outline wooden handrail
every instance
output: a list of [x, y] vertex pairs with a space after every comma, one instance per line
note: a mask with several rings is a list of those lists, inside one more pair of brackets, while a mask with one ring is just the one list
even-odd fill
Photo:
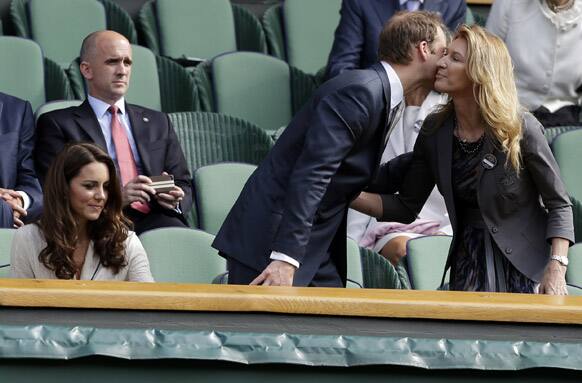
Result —
[[493, 2], [493, 0], [466, 0], [467, 4], [472, 5], [491, 5]]
[[148, 310], [223, 311], [248, 311], [295, 314], [354, 316], [462, 320], [516, 322], [582, 324], [582, 297], [517, 294], [400, 290], [310, 288], [181, 284], [163, 283], [150, 284], [146, 283], [45, 280], [1, 279], [0, 284], [0, 306]]

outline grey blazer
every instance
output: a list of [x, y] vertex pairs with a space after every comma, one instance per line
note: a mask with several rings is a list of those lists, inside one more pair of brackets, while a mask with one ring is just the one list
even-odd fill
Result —
[[[573, 218], [571, 204], [560, 176], [559, 169], [543, 134], [543, 126], [529, 113], [525, 113], [521, 146], [523, 168], [518, 176], [511, 166], [505, 167], [506, 155], [489, 139], [485, 140], [483, 153], [492, 153], [498, 161], [492, 169], [479, 168], [478, 200], [482, 216], [495, 243], [517, 269], [534, 281], [540, 281], [549, 258], [549, 246], [552, 238], [559, 237], [574, 242]], [[383, 195], [383, 220], [390, 221], [413, 222], [435, 184], [444, 197], [453, 229], [456, 234], [458, 221], [455, 209], [452, 180], [453, 124], [452, 116], [448, 116], [438, 128], [439, 116], [433, 114], [426, 119], [415, 145], [412, 163], [398, 195]], [[454, 235], [446, 267], [451, 263], [451, 254], [457, 239]]]

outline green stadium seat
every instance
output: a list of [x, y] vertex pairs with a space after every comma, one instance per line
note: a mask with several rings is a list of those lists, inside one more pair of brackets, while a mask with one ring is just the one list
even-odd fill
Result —
[[71, 61], [77, 56], [83, 39], [90, 33], [98, 30], [109, 29], [117, 31], [127, 37], [130, 42], [137, 43], [137, 33], [130, 16], [117, 4], [111, 0], [12, 0], [10, 6], [10, 15], [16, 36], [33, 39], [41, 45], [45, 56], [58, 63], [62, 68], [66, 68]]
[[[192, 77], [187, 70], [171, 60], [155, 55], [150, 49], [137, 45], [132, 45], [132, 54], [133, 62], [129, 88], [125, 99], [131, 103], [168, 113], [184, 111], [198, 110], [198, 102], [197, 91]], [[79, 69], [79, 58], [75, 58], [67, 70], [74, 96], [79, 99], [86, 99], [86, 86]]]
[[362, 278], [364, 288], [389, 289], [411, 289], [407, 273], [403, 265], [399, 263], [395, 268], [391, 263], [378, 253], [370, 249], [360, 247], [360, 251], [362, 268]]
[[46, 103], [42, 105], [36, 110], [35, 115], [36, 121], [43, 114], [52, 111], [80, 105], [83, 102], [80, 100], [61, 100], [57, 101], [53, 101]]
[[569, 264], [567, 268], [566, 278], [567, 282], [573, 284], [577, 286], [582, 287], [582, 243], [577, 243], [570, 247], [568, 253]]
[[192, 174], [200, 167], [222, 162], [236, 162], [259, 165], [272, 146], [272, 141], [266, 133], [253, 124], [238, 118], [209, 112], [184, 112], [168, 114], [183, 149], [189, 169]]
[[544, 129], [544, 134], [547, 140], [549, 145], [551, 146], [555, 138], [562, 133], [572, 130], [581, 129], [582, 127], [580, 126], [558, 126], [556, 127], [549, 127]]
[[147, 253], [153, 278], [158, 282], [191, 283], [211, 283], [215, 277], [226, 272], [226, 262], [211, 245], [214, 236], [203, 231], [184, 228], [161, 228], [142, 233], [140, 239]]
[[284, 61], [262, 54], [250, 52], [235, 52], [218, 56], [212, 60], [212, 81], [216, 112], [234, 116], [250, 121], [266, 131], [271, 133], [286, 125], [290, 122], [293, 111], [289, 67]]
[[411, 287], [417, 290], [435, 290], [440, 287], [442, 276], [452, 239], [451, 236], [438, 235], [436, 236], [427, 236], [410, 239], [407, 243], [407, 254], [405, 258], [407, 266]]
[[48, 101], [71, 98], [72, 94], [69, 84], [64, 72], [59, 65], [47, 58], [43, 58], [40, 46], [32, 40], [10, 36], [0, 36], [0, 72], [0, 91], [26, 100], [31, 103], [33, 110]]
[[266, 43], [261, 25], [254, 15], [244, 8], [230, 3], [228, 0], [153, 0], [145, 3], [139, 13], [138, 22], [144, 44], [157, 54], [174, 58], [196, 58], [204, 60], [209, 59], [221, 53], [238, 50], [245, 50], [261, 52], [266, 52]]
[[283, 4], [273, 6], [266, 11], [263, 17], [268, 46], [272, 55], [288, 62], [290, 66], [295, 67], [307, 73], [314, 75], [325, 67], [333, 42], [335, 30], [339, 22], [340, 16], [341, 0], [285, 0]]
[[0, 52], [2, 52], [0, 59], [0, 91], [28, 101], [31, 103], [33, 110], [46, 102], [45, 92], [45, 84], [42, 52], [39, 45], [33, 41], [21, 38], [8, 36], [2, 36], [0, 39]]
[[[105, 29], [107, 27], [105, 10], [102, 4], [96, 0], [53, 0], [49, 1], [43, 0], [30, 0], [22, 7], [17, 8], [26, 10], [24, 16], [20, 15], [22, 20], [28, 18], [29, 34], [21, 37], [28, 37], [37, 42], [42, 48], [44, 55], [65, 68], [78, 54], [83, 38], [92, 32]], [[25, 0], [12, 0], [19, 3]]]
[[[237, 162], [258, 165], [266, 155], [272, 146], [272, 140], [264, 131], [252, 124], [237, 118], [209, 112], [184, 112], [168, 114], [180, 142], [191, 174], [203, 166], [224, 162]], [[197, 228], [198, 222], [196, 215], [196, 209], [192, 210], [187, 216], [190, 225]]]
[[580, 165], [582, 162], [582, 129], [576, 129], [559, 134], [554, 140], [552, 144], [552, 150], [556, 160], [560, 168], [561, 176], [571, 200], [572, 204], [576, 242], [582, 242], [582, 174], [580, 171]]
[[253, 165], [236, 163], [221, 163], [202, 167], [196, 170], [193, 175], [193, 181], [195, 193], [196, 205], [201, 229], [209, 233], [216, 235], [228, 213], [234, 204], [246, 182], [252, 173], [257, 167]]
[[469, 25], [473, 25], [476, 23], [474, 15], [470, 7], [467, 6], [466, 11], [465, 24]]
[[10, 256], [12, 239], [15, 231], [14, 229], [0, 228], [0, 278], [9, 278], [9, 272]]
[[355, 241], [350, 238], [347, 238], [347, 244], [346, 242], [347, 250], [346, 254], [347, 256], [347, 279], [346, 288], [363, 288], [364, 286], [361, 256], [359, 247]]

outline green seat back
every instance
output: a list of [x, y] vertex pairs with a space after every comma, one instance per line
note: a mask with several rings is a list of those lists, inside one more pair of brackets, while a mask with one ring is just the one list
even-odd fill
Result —
[[577, 243], [570, 247], [568, 253], [569, 264], [567, 268], [566, 278], [567, 282], [582, 287], [582, 243]]
[[211, 245], [214, 236], [199, 230], [184, 228], [162, 228], [145, 232], [139, 237], [148, 255], [151, 271], [154, 278], [157, 282], [193, 283], [211, 283], [216, 276], [226, 271], [226, 262]]
[[285, 0], [283, 8], [288, 63], [292, 66], [296, 67], [308, 73], [314, 74], [325, 66], [333, 43], [335, 30], [339, 22], [340, 16], [341, 0]]
[[68, 108], [69, 107], [78, 106], [83, 102], [80, 100], [62, 100], [58, 101], [53, 101], [46, 103], [42, 105], [36, 110], [35, 115], [36, 121], [43, 114], [51, 111]]
[[237, 48], [236, 43], [234, 19], [230, 2], [226, 0], [156, 0], [156, 7], [159, 30], [161, 54], [165, 56], [176, 57], [184, 56], [208, 59], [222, 52], [235, 51]]
[[406, 270], [400, 263], [395, 267], [385, 258], [373, 250], [361, 247], [360, 251], [362, 267], [362, 276], [365, 289], [366, 288], [389, 289], [410, 289], [410, 284]]
[[249, 52], [236, 52], [218, 56], [213, 60], [212, 67], [214, 97], [217, 112], [242, 118], [255, 124], [264, 130], [272, 132], [288, 124], [292, 116], [292, 107], [289, 68], [287, 64], [280, 60], [266, 55]]
[[255, 166], [247, 164], [233, 163], [221, 163], [202, 167], [196, 170], [193, 177], [194, 187], [199, 220], [201, 229], [212, 234], [216, 234], [220, 228], [230, 210], [234, 204], [247, 180], [256, 168]]
[[131, 103], [160, 111], [162, 110], [162, 104], [160, 92], [160, 83], [158, 73], [156, 58], [154, 54], [147, 48], [136, 45], [132, 45], [132, 55], [133, 61], [130, 82], [128, 91], [126, 95], [126, 100]]
[[572, 130], [581, 129], [582, 127], [580, 126], [557, 126], [555, 127], [549, 127], [544, 129], [544, 136], [545, 136], [547, 140], [549, 145], [553, 145], [553, 140], [559, 135], [565, 132]]
[[238, 162], [259, 165], [272, 146], [272, 140], [264, 131], [249, 122], [233, 117], [211, 112], [181, 112], [179, 113], [170, 113], [169, 117], [180, 142], [191, 174], [200, 167], [222, 162]]
[[33, 110], [45, 103], [45, 87], [43, 61], [42, 53], [39, 45], [33, 41], [16, 37], [4, 36], [0, 36], [0, 91], [28, 101], [31, 103]]
[[347, 250], [347, 282], [346, 287], [351, 288], [360, 288], [364, 287], [363, 277], [362, 270], [362, 264], [359, 247], [355, 241], [347, 237], [347, 244], [346, 242]]
[[441, 285], [442, 273], [445, 265], [452, 239], [452, 236], [430, 236], [420, 237], [412, 239], [407, 242], [407, 254], [405, 258], [407, 263], [408, 272], [412, 288], [419, 290], [435, 290]]
[[559, 134], [552, 143], [552, 147], [555, 158], [560, 168], [561, 176], [573, 205], [574, 225], [576, 242], [582, 241], [582, 173], [579, 166], [582, 162], [582, 129], [575, 129]]
[[10, 256], [12, 239], [15, 231], [14, 229], [0, 228], [0, 278], [5, 278], [9, 277], [9, 272]]
[[470, 7], [467, 7], [466, 10], [465, 22], [464, 23], [468, 25], [474, 25], [475, 23], [475, 18], [472, 11]]
[[[180, 113], [170, 113], [169, 117], [179, 140], [191, 174], [200, 167], [221, 162], [238, 162], [258, 165], [266, 155], [272, 146], [272, 140], [264, 131], [252, 124], [237, 118], [209, 112], [184, 112]], [[196, 209], [194, 208], [187, 216], [190, 225], [197, 227]]]
[[29, 0], [29, 20], [32, 39], [38, 42], [42, 48], [45, 56], [59, 63], [65, 69], [73, 59], [78, 56], [82, 41], [89, 33], [107, 28], [105, 10], [102, 4], [96, 0]]
[[275, 4], [267, 9], [264, 13], [261, 20], [264, 27], [265, 33], [269, 54], [280, 59], [285, 60], [287, 59], [285, 48], [285, 38], [283, 29], [282, 12], [283, 4]]

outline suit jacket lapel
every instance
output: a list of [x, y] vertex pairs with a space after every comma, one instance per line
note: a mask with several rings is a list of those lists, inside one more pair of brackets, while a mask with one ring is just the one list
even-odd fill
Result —
[[102, 147], [107, 152], [107, 146], [102, 132], [95, 113], [87, 100], [85, 100], [74, 112], [74, 117], [75, 121], [80, 128], [89, 136], [94, 143]]
[[143, 111], [135, 108], [126, 103], [126, 111], [128, 114], [134, 139], [141, 159], [141, 163], [143, 171], [146, 175], [152, 175], [149, 151], [147, 145], [149, 141], [148, 132], [148, 125], [150, 119], [145, 116]]
[[454, 201], [454, 198], [452, 182], [452, 152], [453, 122], [452, 118], [447, 118], [437, 132], [437, 147], [436, 153], [438, 153], [437, 160], [438, 171], [442, 180], [441, 186], [447, 209], [450, 213], [449, 218], [454, 231], [457, 223]]
[[390, 118], [391, 106], [391, 90], [389, 80], [387, 75], [381, 63], [377, 63], [371, 67], [376, 71], [380, 78], [383, 86], [384, 92], [384, 98], [386, 107], [385, 112], [385, 118], [383, 123], [380, 148], [382, 148], [378, 151], [377, 158], [375, 164], [378, 167], [380, 163], [384, 147], [383, 145], [386, 140], [386, 135], [388, 134]]

